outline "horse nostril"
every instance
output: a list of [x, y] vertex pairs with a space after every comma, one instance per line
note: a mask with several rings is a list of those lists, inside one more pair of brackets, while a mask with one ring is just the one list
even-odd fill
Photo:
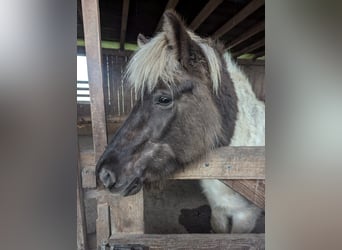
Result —
[[107, 169], [103, 168], [100, 172], [99, 175], [99, 177], [102, 182], [106, 188], [108, 188], [114, 185], [116, 181], [115, 174], [111, 171]]

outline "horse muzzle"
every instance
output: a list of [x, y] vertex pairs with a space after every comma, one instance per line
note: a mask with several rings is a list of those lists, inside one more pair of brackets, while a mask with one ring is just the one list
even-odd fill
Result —
[[130, 177], [130, 181], [123, 182], [125, 183], [123, 184], [117, 183], [117, 178], [114, 172], [103, 167], [99, 173], [99, 178], [102, 183], [110, 192], [115, 193], [119, 193], [123, 196], [127, 196], [136, 194], [140, 191], [143, 185], [143, 183], [139, 177], [131, 178]]

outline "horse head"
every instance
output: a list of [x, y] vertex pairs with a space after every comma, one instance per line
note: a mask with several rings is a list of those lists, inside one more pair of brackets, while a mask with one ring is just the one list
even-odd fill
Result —
[[[137, 43], [140, 47], [134, 55], [127, 66], [126, 77], [128, 81], [136, 91], [138, 100], [127, 119], [116, 133], [96, 165], [96, 174], [99, 182], [112, 192], [121, 194], [125, 196], [137, 193], [144, 184], [160, 183], [177, 170], [198, 159], [212, 149], [221, 145], [227, 145], [233, 133], [237, 110], [234, 88], [227, 72], [221, 47], [210, 39], [203, 39], [188, 30], [177, 14], [171, 10], [164, 13], [164, 20], [161, 32], [149, 40], [139, 34]], [[226, 98], [225, 104], [221, 105], [220, 99]], [[221, 86], [222, 81], [229, 82]]]

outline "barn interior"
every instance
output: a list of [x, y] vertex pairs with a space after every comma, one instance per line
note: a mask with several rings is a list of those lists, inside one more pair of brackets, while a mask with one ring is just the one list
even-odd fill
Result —
[[[123, 77], [125, 66], [131, 56], [137, 48], [136, 40], [139, 33], [151, 38], [161, 27], [163, 12], [167, 9], [173, 9], [180, 14], [187, 26], [200, 36], [213, 38], [221, 41], [247, 75], [257, 96], [260, 100], [265, 101], [265, 85], [264, 81], [265, 61], [265, 10], [264, 1], [258, 0], [200, 0], [196, 1], [178, 0], [99, 0], [100, 32], [101, 42], [103, 91], [107, 134], [109, 142], [115, 132], [127, 117], [136, 100], [134, 91], [127, 86]], [[187, 181], [173, 180], [161, 191], [144, 191], [144, 197], [145, 233], [171, 234], [176, 233], [210, 233], [210, 208], [196, 180]], [[80, 153], [94, 151], [93, 142], [89, 87], [88, 79], [84, 78], [77, 81], [77, 122]], [[99, 195], [91, 181], [87, 181], [87, 174], [88, 169], [81, 164], [83, 194], [85, 209], [86, 232], [90, 248], [96, 248], [95, 237], [96, 237], [97, 199]], [[93, 51], [86, 51], [83, 16], [84, 10], [82, 4], [85, 0], [77, 0], [77, 53], [79, 57], [86, 56]], [[259, 223], [254, 232], [263, 232], [264, 222], [261, 218]]]

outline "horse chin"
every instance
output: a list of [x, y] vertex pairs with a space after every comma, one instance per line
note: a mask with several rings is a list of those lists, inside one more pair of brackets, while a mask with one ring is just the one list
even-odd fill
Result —
[[127, 188], [123, 190], [121, 194], [123, 194], [121, 195], [125, 197], [128, 196], [133, 195], [139, 192], [142, 188], [143, 184], [141, 180], [139, 179], [141, 178], [135, 178], [131, 184], [129, 184]]

